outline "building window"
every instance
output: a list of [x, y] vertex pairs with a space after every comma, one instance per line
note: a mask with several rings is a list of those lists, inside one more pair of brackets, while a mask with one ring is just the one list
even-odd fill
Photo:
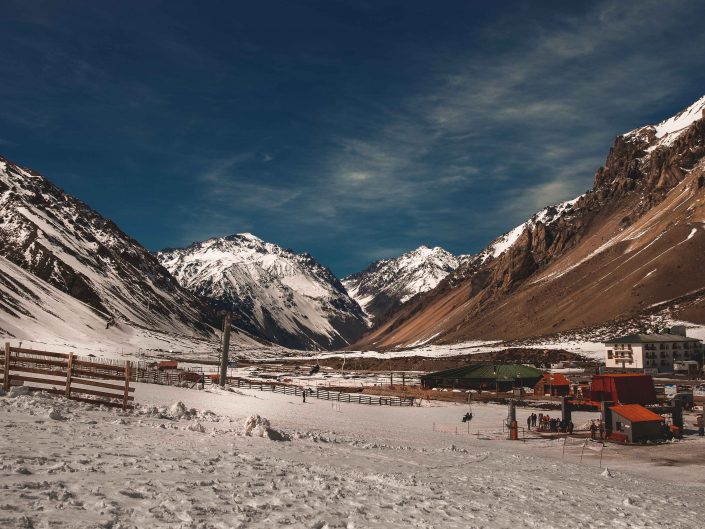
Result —
[[623, 432], [622, 423], [620, 421], [616, 421], [616, 430], [621, 432], [622, 430]]
[[613, 352], [611, 349], [607, 351], [607, 355], [608, 359], [613, 359]]

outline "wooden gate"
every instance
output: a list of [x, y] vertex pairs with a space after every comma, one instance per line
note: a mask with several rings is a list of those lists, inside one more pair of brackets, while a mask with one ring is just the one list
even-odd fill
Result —
[[23, 385], [34, 389], [62, 395], [74, 400], [128, 409], [133, 407], [134, 389], [130, 384], [132, 365], [127, 361], [122, 365], [101, 359], [77, 357], [72, 353], [60, 353], [18, 348], [6, 343], [1, 360], [3, 389], [8, 392], [12, 385]]

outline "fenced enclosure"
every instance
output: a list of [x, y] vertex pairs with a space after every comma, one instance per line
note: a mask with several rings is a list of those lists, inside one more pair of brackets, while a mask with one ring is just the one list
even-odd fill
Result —
[[[358, 393], [350, 393], [338, 391], [330, 391], [316, 387], [306, 389], [307, 396], [314, 398], [345, 403], [353, 403], [371, 405], [404, 406], [414, 406], [414, 397], [385, 396], [369, 395]], [[302, 396], [304, 388], [294, 385], [263, 381], [255, 381], [239, 378], [232, 377], [227, 380], [231, 386], [248, 389], [253, 389]]]
[[60, 353], [18, 348], [6, 343], [0, 364], [1, 368], [3, 389], [8, 392], [12, 385], [23, 385], [34, 389], [61, 395], [74, 400], [117, 407], [125, 409], [132, 408], [134, 387], [130, 386], [133, 370], [131, 363], [110, 360], [79, 357], [71, 353]]
[[207, 383], [211, 383], [211, 379], [205, 376], [202, 368], [195, 368], [185, 369], [181, 368], [167, 369], [161, 368], [157, 365], [139, 362], [134, 371], [133, 381], [154, 384], [193, 388], [202, 387]]

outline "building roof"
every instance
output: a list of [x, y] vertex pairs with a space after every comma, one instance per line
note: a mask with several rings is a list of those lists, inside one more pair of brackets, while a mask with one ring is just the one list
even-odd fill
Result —
[[625, 336], [611, 339], [604, 342], [606, 344], [617, 344], [640, 343], [656, 343], [679, 342], [701, 342], [698, 339], [674, 334], [632, 334]]
[[618, 378], [635, 379], [643, 379], [648, 377], [650, 379], [650, 375], [646, 375], [642, 373], [607, 373], [605, 374], [593, 375], [592, 378], [593, 380], [598, 378], [605, 379], [614, 379]]
[[557, 373], [545, 373], [543, 376], [545, 383], [556, 386], [569, 386], [570, 382], [563, 374]]
[[178, 361], [168, 360], [164, 361], [160, 361], [158, 365], [161, 368], [174, 368], [174, 369], [178, 368]]
[[471, 364], [466, 366], [430, 373], [421, 378], [470, 379], [482, 379], [502, 381], [511, 381], [519, 379], [539, 379], [543, 376], [543, 372], [532, 367], [519, 364], [509, 365], [495, 365]]
[[652, 422], [657, 421], [661, 422], [664, 421], [663, 417], [653, 412], [638, 404], [627, 404], [623, 405], [613, 406], [609, 409], [633, 423], [642, 422]]

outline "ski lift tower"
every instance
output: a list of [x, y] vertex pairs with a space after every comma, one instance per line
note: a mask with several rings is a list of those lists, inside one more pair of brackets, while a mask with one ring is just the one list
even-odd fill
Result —
[[224, 387], [227, 377], [227, 372], [229, 361], [229, 346], [230, 342], [231, 320], [232, 315], [231, 315], [230, 311], [225, 312], [223, 333], [222, 338], [222, 345], [220, 363], [220, 370], [219, 383], [220, 387]]

